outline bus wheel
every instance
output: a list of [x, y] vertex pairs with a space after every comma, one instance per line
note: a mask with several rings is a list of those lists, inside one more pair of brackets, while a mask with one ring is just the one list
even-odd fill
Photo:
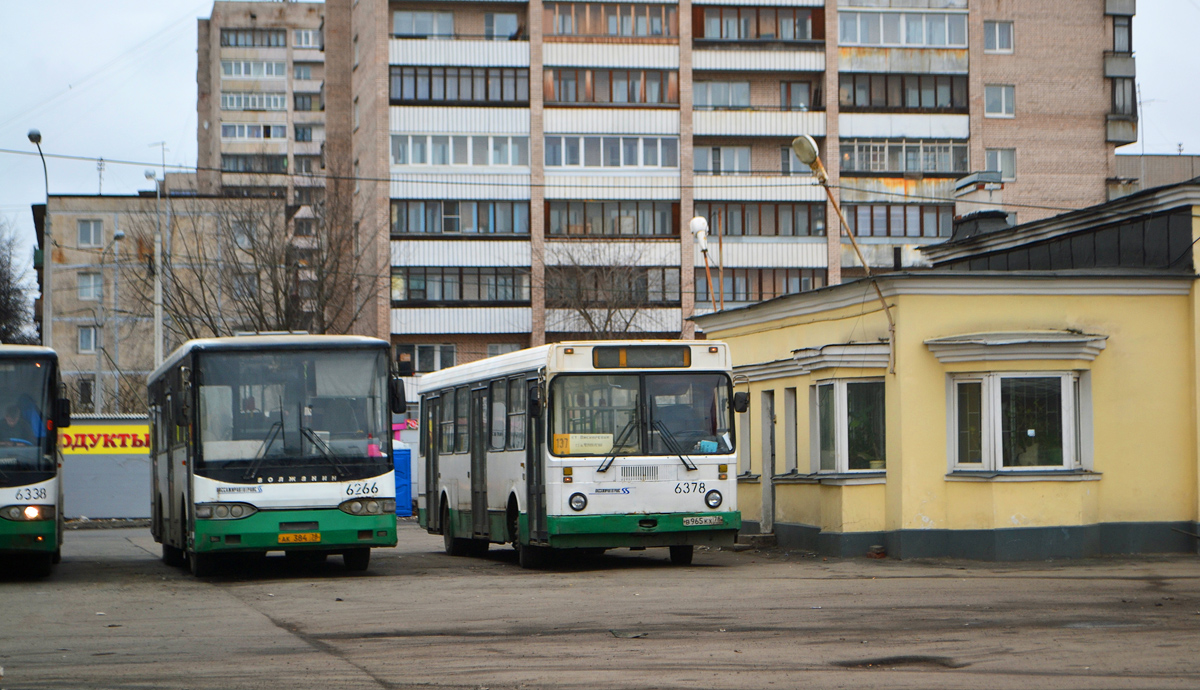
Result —
[[173, 567], [180, 567], [185, 565], [185, 555], [182, 549], [180, 549], [164, 542], [162, 545], [162, 560], [164, 564]]
[[343, 552], [342, 556], [346, 569], [352, 572], [362, 572], [367, 570], [370, 562], [371, 548], [355, 548]]
[[190, 571], [194, 577], [206, 577], [212, 575], [215, 569], [214, 555], [210, 554], [191, 552], [188, 556]]
[[677, 545], [669, 547], [671, 563], [675, 565], [682, 566], [690, 565], [692, 563], [694, 554], [694, 546], [690, 545]]
[[453, 533], [448, 506], [443, 504], [441, 510], [441, 526], [444, 543], [444, 550], [447, 555], [457, 557], [468, 555], [468, 540], [455, 538]]

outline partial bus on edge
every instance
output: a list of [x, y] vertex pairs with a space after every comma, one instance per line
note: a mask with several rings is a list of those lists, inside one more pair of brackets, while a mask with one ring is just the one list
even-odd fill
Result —
[[388, 342], [366, 337], [278, 335], [188, 340], [148, 378], [152, 445], [152, 534], [162, 545], [163, 561], [173, 565], [188, 563], [196, 576], [210, 573], [219, 554], [260, 554], [280, 550], [300, 561], [323, 561], [328, 554], [341, 554], [348, 570], [366, 570], [371, 548], [396, 546], [395, 486], [390, 412], [405, 410], [401, 381], [390, 376]]
[[690, 564], [695, 545], [733, 545], [742, 519], [736, 505], [736, 459], [733, 411], [745, 409], [746, 393], [734, 395], [729, 354], [725, 343], [706, 341], [588, 341], [540, 346], [426, 374], [417, 381], [421, 397], [418, 515], [423, 527], [443, 536], [447, 553], [461, 555], [485, 552], [490, 543], [513, 543], [523, 567], [540, 567], [551, 554], [566, 550], [600, 551], [619, 547], [669, 547], [672, 563]]
[[39, 576], [49, 575], [52, 565], [60, 560], [63, 531], [62, 490], [59, 471], [62, 463], [57, 430], [70, 425], [70, 401], [59, 397], [60, 379], [57, 353], [52, 349], [34, 346], [0, 345], [0, 556], [22, 559]]

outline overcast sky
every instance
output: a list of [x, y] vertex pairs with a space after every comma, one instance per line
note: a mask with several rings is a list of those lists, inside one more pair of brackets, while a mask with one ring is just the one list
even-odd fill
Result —
[[[39, 158], [4, 151], [36, 152], [26, 137], [30, 128], [40, 129], [45, 153], [108, 158], [103, 175], [103, 193], [128, 194], [152, 188], [143, 175], [148, 163], [158, 164], [161, 155], [153, 143], [165, 140], [167, 164], [196, 164], [196, 18], [208, 16], [212, 1], [165, 0], [0, 0], [0, 151], [0, 211], [26, 233], [33, 233], [29, 205], [44, 201], [42, 170]], [[1134, 21], [1134, 44], [1144, 115], [1139, 130], [1147, 153], [1176, 153], [1180, 143], [1185, 153], [1200, 154], [1200, 52], [1196, 45], [1200, 16], [1200, 0], [1142, 0]], [[97, 194], [100, 182], [95, 162], [47, 159], [50, 191], [56, 194]], [[1140, 153], [1142, 143], [1121, 148], [1122, 153]], [[116, 160], [135, 161], [136, 165], [117, 165]], [[1086, 0], [1099, 7], [1103, 0]]]

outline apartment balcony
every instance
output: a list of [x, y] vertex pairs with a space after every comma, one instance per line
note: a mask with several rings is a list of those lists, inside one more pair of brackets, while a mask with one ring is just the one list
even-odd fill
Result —
[[624, 236], [606, 238], [602, 241], [583, 239], [563, 239], [563, 235], [548, 235], [544, 247], [544, 261], [546, 266], [576, 266], [582, 263], [586, 265], [629, 265], [650, 267], [659, 266], [680, 266], [681, 252], [677, 235], [664, 236], [667, 241], [641, 241]]
[[822, 138], [826, 134], [825, 111], [782, 110], [778, 108], [718, 109], [707, 110], [697, 108], [693, 115], [694, 136], [766, 136], [791, 138], [804, 134]]
[[1132, 53], [1120, 53], [1106, 50], [1104, 58], [1104, 67], [1105, 77], [1112, 78], [1132, 78], [1136, 76], [1135, 59]]
[[812, 202], [823, 201], [826, 197], [813, 176], [808, 174], [788, 175], [759, 173], [751, 174], [729, 174], [715, 175], [696, 173], [693, 179], [694, 201], [773, 201]]
[[651, 175], [644, 172], [621, 175], [606, 175], [595, 170], [581, 173], [546, 172], [545, 177], [545, 198], [556, 200], [610, 200], [679, 201], [680, 194], [678, 169], [667, 169], [660, 173]]
[[317, 47], [293, 48], [293, 62], [299, 62], [319, 63], [324, 62], [324, 52], [322, 48]]
[[1107, 117], [1106, 134], [1106, 142], [1115, 143], [1119, 145], [1133, 143], [1138, 140], [1138, 121], [1136, 115], [1130, 115], [1110, 113]]
[[317, 79], [294, 79], [292, 83], [292, 91], [295, 93], [321, 93], [323, 86], [323, 80]]
[[904, 138], [927, 139], [966, 139], [970, 137], [969, 122], [969, 114], [898, 114], [876, 113], [840, 113], [838, 120], [839, 134], [840, 138]]
[[296, 124], [323, 124], [325, 121], [325, 110], [295, 110], [293, 113], [293, 119]]
[[708, 42], [697, 41], [693, 54], [693, 71], [757, 71], [780, 72], [824, 72], [826, 63], [823, 43], [801, 50], [774, 50], [752, 47], [735, 50], [710, 49]]
[[[776, 236], [760, 237], [724, 237], [721, 242], [721, 256], [717, 257], [718, 249], [714, 220], [710, 219], [709, 264], [715, 267], [720, 260], [726, 269], [733, 268], [825, 268], [827, 260], [827, 238], [823, 236], [781, 237]], [[694, 245], [694, 266], [700, 268], [704, 266], [704, 259], [698, 245]]]
[[532, 330], [532, 309], [527, 306], [507, 307], [459, 307], [439, 308], [435, 307], [391, 308], [391, 333], [404, 335], [425, 334], [437, 335], [454, 334], [527, 334]]
[[[528, 238], [519, 240], [436, 239], [415, 238], [391, 241], [391, 266], [505, 267], [529, 267], [531, 263], [531, 245]], [[469, 233], [461, 237], [469, 238]]]
[[392, 38], [389, 42], [389, 63], [393, 65], [450, 67], [455, 66], [525, 67], [530, 65], [529, 44], [527, 39], [511, 41], [484, 40], [482, 36], [460, 36], [436, 38]]
[[967, 74], [969, 65], [968, 48], [891, 48], [869, 47], [839, 47], [839, 71], [846, 72], [890, 73], [905, 74]]
[[420, 168], [392, 167], [389, 195], [394, 199], [426, 199], [430, 200], [477, 199], [505, 201], [529, 201], [531, 177], [526, 166], [521, 173], [498, 166], [493, 173], [479, 172], [488, 168], [466, 168], [469, 172], [460, 172], [466, 167], [436, 166], [427, 166]]
[[312, 141], [308, 142], [294, 142], [293, 147], [293, 154], [303, 156], [316, 156], [321, 154], [323, 141]]
[[543, 131], [548, 134], [581, 134], [588, 135], [607, 134], [678, 135], [680, 131], [678, 108], [662, 109], [630, 107], [626, 108], [554, 107], [549, 103], [543, 112]]
[[395, 133], [468, 134], [493, 134], [526, 135], [530, 132], [530, 112], [528, 108], [459, 106], [390, 106], [389, 111], [389, 131]]
[[588, 67], [662, 69], [679, 69], [679, 47], [675, 45], [613, 43], [546, 43], [543, 47], [543, 64], [549, 67]]
[[[674, 333], [682, 330], [682, 313], [678, 307], [658, 307], [654, 308], [639, 308], [636, 314], [632, 314], [629, 330], [630, 333]], [[549, 332], [572, 333], [587, 332], [592, 329], [577, 310], [569, 309], [546, 309], [545, 330]], [[608, 310], [598, 307], [597, 312], [602, 314]]]

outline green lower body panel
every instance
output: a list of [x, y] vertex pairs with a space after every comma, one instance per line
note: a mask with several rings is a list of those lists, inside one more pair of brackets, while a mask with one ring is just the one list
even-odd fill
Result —
[[21, 521], [0, 520], [0, 552], [54, 552], [59, 546], [57, 536], [57, 524], [55, 520]]
[[[288, 550], [336, 551], [348, 548], [365, 547], [394, 547], [397, 543], [397, 525], [395, 514], [353, 516], [333, 507], [333, 509], [275, 510], [260, 511], [247, 518], [226, 520], [196, 520], [193, 550], [200, 553], [217, 552]], [[291, 541], [298, 538], [306, 541]]]
[[[712, 512], [705, 513], [631, 514], [572, 516], [547, 516], [549, 546], [557, 548], [582, 548], [649, 547], [683, 545], [733, 546], [741, 521], [740, 512]], [[721, 524], [684, 525], [685, 519], [710, 518], [721, 517]]]

